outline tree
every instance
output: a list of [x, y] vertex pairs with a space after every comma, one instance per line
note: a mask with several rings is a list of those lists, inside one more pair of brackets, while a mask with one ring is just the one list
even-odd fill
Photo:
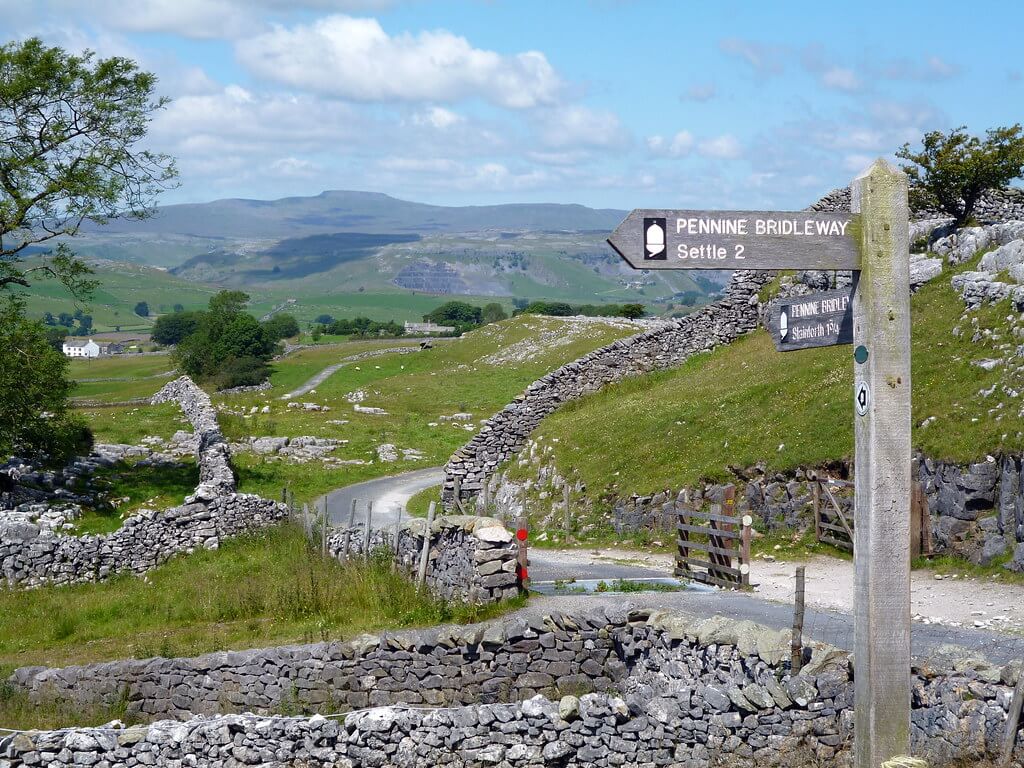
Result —
[[273, 341], [277, 341], [295, 336], [300, 333], [300, 327], [295, 317], [289, 314], [275, 314], [268, 320], [263, 322], [262, 324], [267, 334]]
[[45, 333], [48, 343], [57, 351], [63, 353], [63, 344], [67, 336], [67, 331], [64, 327], [48, 326], [45, 329]]
[[633, 319], [641, 318], [647, 313], [643, 304], [635, 303], [628, 303], [621, 306], [619, 313], [622, 317]]
[[201, 312], [186, 312], [182, 311], [163, 315], [156, 319], [151, 331], [151, 338], [155, 342], [162, 345], [170, 345], [177, 344], [196, 330], [202, 314]]
[[177, 303], [173, 305], [173, 312], [178, 313], [180, 313], [184, 311], [184, 307], [181, 303]]
[[98, 60], [90, 50], [75, 56], [58, 47], [47, 47], [37, 37], [0, 46], [0, 289], [29, 285], [33, 272], [59, 279], [75, 296], [85, 296], [95, 283], [88, 279], [89, 269], [63, 242], [39, 263], [25, 264], [24, 251], [30, 245], [76, 234], [84, 221], [103, 223], [113, 217], [144, 217], [151, 214], [157, 194], [172, 184], [177, 174], [172, 158], [140, 148], [153, 113], [165, 106], [167, 100], [153, 97], [156, 76], [139, 70], [135, 62], [121, 56]]
[[269, 373], [268, 362], [278, 349], [274, 340], [269, 338], [264, 327], [243, 309], [250, 298], [242, 291], [222, 291], [210, 299], [208, 311], [200, 313], [195, 330], [180, 341], [175, 352], [175, 363], [188, 374], [202, 381], [209, 381], [221, 388], [260, 383]]
[[0, 305], [0, 394], [0, 455], [7, 456], [14, 454], [32, 459], [46, 458], [62, 463], [73, 456], [88, 453], [92, 443], [91, 435], [81, 418], [68, 407], [68, 396], [75, 383], [67, 376], [68, 359], [55, 349], [42, 324], [25, 318], [23, 305], [16, 299], [9, 298]]
[[450, 301], [441, 305], [423, 317], [424, 321], [457, 326], [461, 324], [480, 325], [482, 313], [481, 308], [461, 301]]
[[133, 311], [137, 315], [141, 317], [149, 317], [149, 310], [148, 303], [144, 301], [139, 301], [135, 306]]
[[43, 321], [46, 326], [56, 326], [56, 320], [51, 312], [45, 312]]
[[329, 325], [334, 322], [334, 318], [329, 314], [322, 314], [315, 317], [314, 323], [321, 325]]
[[954, 218], [957, 226], [962, 226], [971, 220], [977, 203], [985, 191], [1002, 187], [1024, 173], [1024, 128], [1019, 124], [1009, 127], [1002, 127], [988, 130], [984, 139], [967, 134], [965, 126], [953, 129], [947, 134], [937, 131], [927, 132], [923, 138], [921, 151], [915, 153], [907, 143], [897, 152], [897, 156], [912, 163], [903, 167], [911, 181], [911, 205], [920, 208], [939, 208]]
[[481, 316], [483, 323], [487, 324], [507, 319], [508, 316], [501, 304], [496, 302], [487, 304], [483, 307]]
[[70, 313], [60, 312], [58, 318], [58, 323], [63, 326], [69, 328], [73, 327], [75, 319]]

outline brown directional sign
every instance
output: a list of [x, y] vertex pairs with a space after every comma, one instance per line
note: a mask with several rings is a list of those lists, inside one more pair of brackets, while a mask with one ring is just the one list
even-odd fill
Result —
[[607, 241], [632, 267], [639, 269], [708, 269], [725, 270], [746, 269], [765, 270], [798, 269], [854, 270], [861, 268], [855, 237], [857, 216], [847, 213], [662, 210], [655, 209], [638, 209], [632, 211]]
[[776, 348], [780, 352], [853, 343], [853, 293], [851, 288], [810, 294], [782, 299], [772, 309], [769, 325]]

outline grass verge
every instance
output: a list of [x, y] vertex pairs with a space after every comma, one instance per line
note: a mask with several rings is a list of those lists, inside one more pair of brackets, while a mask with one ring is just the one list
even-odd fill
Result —
[[319, 553], [294, 526], [284, 525], [227, 542], [218, 551], [204, 551], [176, 558], [142, 578], [126, 574], [103, 583], [0, 592], [0, 680], [14, 667], [29, 665], [60, 666], [124, 658], [189, 656], [217, 650], [266, 646], [284, 643], [344, 639], [360, 632], [394, 628], [480, 621], [500, 614], [516, 603], [479, 607], [446, 603], [417, 592], [409, 580], [380, 562], [342, 564]]

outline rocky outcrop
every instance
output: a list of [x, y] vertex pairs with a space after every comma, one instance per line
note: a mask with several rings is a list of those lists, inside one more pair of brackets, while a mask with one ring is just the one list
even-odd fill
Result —
[[[20, 669], [10, 681], [34, 698], [65, 697], [84, 704], [126, 699], [131, 717], [209, 715], [179, 722], [165, 720], [148, 725], [9, 734], [0, 739], [0, 759], [15, 765], [221, 765], [225, 764], [373, 766], [379, 768], [500, 765], [509, 768], [536, 766], [695, 765], [765, 766], [850, 765], [853, 727], [853, 686], [850, 654], [819, 643], [805, 649], [805, 667], [795, 676], [788, 667], [788, 633], [718, 617], [703, 619], [647, 610], [611, 609], [573, 615], [554, 614], [480, 625], [361, 636], [346, 642], [211, 654], [189, 659], [153, 659], [58, 669]], [[912, 687], [911, 750], [935, 767], [980, 762], [997, 754], [1019, 665], [1001, 669], [961, 653], [948, 652], [910, 670]], [[270, 716], [285, 700], [289, 707], [334, 712], [356, 709], [342, 718]], [[1018, 736], [1014, 759], [1024, 760], [1024, 741]], [[227, 710], [247, 710], [264, 715], [216, 715]]]

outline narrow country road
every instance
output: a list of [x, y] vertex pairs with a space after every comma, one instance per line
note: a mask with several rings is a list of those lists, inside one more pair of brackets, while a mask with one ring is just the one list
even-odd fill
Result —
[[443, 468], [433, 467], [375, 479], [337, 489], [327, 494], [327, 508], [330, 521], [334, 526], [344, 526], [348, 524], [353, 499], [357, 500], [356, 523], [366, 523], [367, 501], [373, 500], [371, 528], [386, 528], [393, 527], [398, 513], [413, 495], [429, 487], [439, 485], [444, 479]]
[[[627, 605], [648, 608], [662, 608], [696, 616], [720, 615], [753, 621], [777, 629], [791, 628], [793, 619], [791, 576], [794, 563], [769, 563], [754, 560], [753, 581], [761, 583], [762, 592], [731, 592], [699, 586], [681, 591], [620, 594], [576, 594], [534, 596], [520, 614], [533, 614], [586, 612], [597, 608], [620, 609]], [[671, 556], [659, 553], [641, 553], [624, 550], [548, 549], [532, 547], [529, 551], [531, 581], [537, 582], [665, 578], [671, 574]], [[845, 572], [853, 570], [850, 562], [833, 558], [816, 558], [810, 561], [804, 636], [849, 650], [853, 648], [852, 583]], [[415, 493], [443, 482], [443, 468], [435, 467], [372, 480], [332, 491], [327, 497], [329, 517], [334, 525], [347, 524], [353, 498], [359, 500], [356, 521], [365, 521], [366, 500], [374, 500], [373, 528], [394, 526], [397, 512]], [[1024, 636], [981, 628], [915, 621], [911, 627], [914, 658], [924, 661], [945, 643], [969, 647], [998, 664], [1024, 658]], [[969, 615], [976, 600], [967, 595], [973, 591], [977, 600], [985, 600], [997, 585], [959, 580], [936, 582], [928, 573], [915, 571], [914, 586], [915, 611], [925, 600], [932, 611], [938, 611], [935, 594], [940, 585], [955, 589], [944, 602], [947, 612]], [[1022, 592], [1019, 585], [999, 584], [998, 589]], [[1011, 624], [1005, 629], [1019, 630]]]

